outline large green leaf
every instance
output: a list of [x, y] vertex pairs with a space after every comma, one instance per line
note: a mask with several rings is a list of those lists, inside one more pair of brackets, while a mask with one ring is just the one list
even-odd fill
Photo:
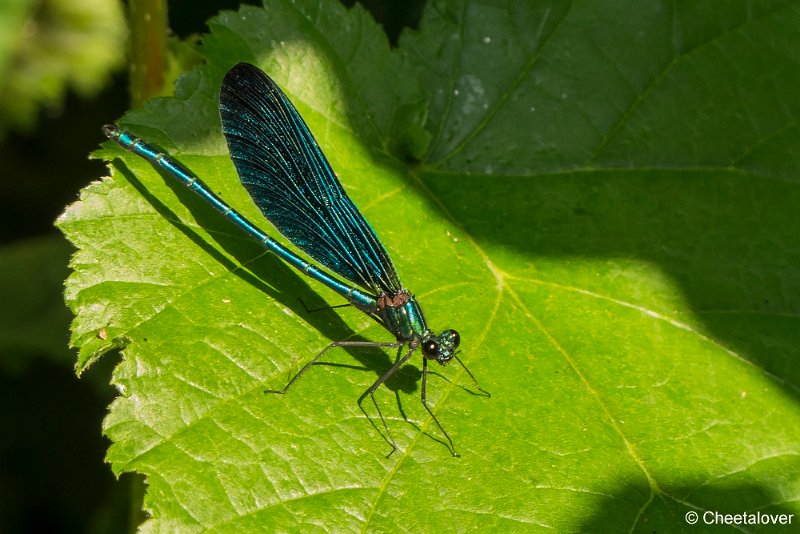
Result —
[[[87, 187], [58, 223], [77, 248], [66, 297], [76, 316], [72, 343], [80, 348], [79, 371], [111, 347], [125, 347], [114, 378], [121, 392], [106, 421], [113, 471], [139, 471], [148, 477], [146, 531], [462, 531], [467, 530], [704, 531], [703, 512], [787, 514], [800, 514], [800, 348], [800, 165], [798, 157], [800, 10], [795, 2], [660, 3], [655, 1], [548, 3], [431, 2], [418, 32], [406, 33], [396, 51], [359, 7], [348, 12], [329, 1], [268, 2], [265, 10], [247, 8], [215, 18], [202, 48], [209, 64], [182, 77], [174, 99], [157, 100], [121, 124], [169, 149], [247, 217], [264, 221], [237, 181], [219, 132], [215, 95], [224, 71], [238, 61], [256, 62], [278, 81], [303, 113], [349, 192], [383, 239], [408, 287], [416, 292], [434, 328], [456, 327], [462, 334], [463, 358], [493, 398], [475, 395], [467, 375], [457, 365], [438, 370], [428, 383], [429, 400], [462, 456], [452, 458], [419, 401], [419, 362], [409, 366], [376, 395], [401, 449], [387, 460], [373, 406], [363, 402], [369, 421], [355, 401], [391, 364], [392, 352], [333, 350], [284, 396], [264, 395], [334, 339], [388, 340], [391, 336], [356, 311], [306, 313], [300, 302], [340, 304], [333, 294], [266, 255], [209, 207], [131, 156], [108, 144], [100, 154], [115, 161], [113, 176]], [[738, 525], [740, 531], [779, 531], [793, 526]], [[699, 512], [700, 526], [686, 525], [687, 512]]]

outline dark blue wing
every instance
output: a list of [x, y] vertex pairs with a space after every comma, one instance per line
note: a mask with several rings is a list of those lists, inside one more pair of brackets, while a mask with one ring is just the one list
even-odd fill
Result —
[[257, 67], [241, 62], [226, 74], [221, 86], [219, 106], [223, 130], [231, 156], [242, 183], [266, 218], [289, 240], [321, 264], [357, 285], [376, 294], [396, 294], [401, 288], [397, 273], [386, 251], [374, 231], [349, 198], [299, 113], [276, 84]]

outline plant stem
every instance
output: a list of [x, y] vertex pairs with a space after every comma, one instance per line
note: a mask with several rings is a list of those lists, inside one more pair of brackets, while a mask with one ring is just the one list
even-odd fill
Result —
[[130, 79], [131, 87], [131, 98], [132, 108], [140, 107], [145, 100], [154, 96], [161, 94], [165, 79], [166, 65], [167, 11], [166, 0], [130, 0], [131, 50]]

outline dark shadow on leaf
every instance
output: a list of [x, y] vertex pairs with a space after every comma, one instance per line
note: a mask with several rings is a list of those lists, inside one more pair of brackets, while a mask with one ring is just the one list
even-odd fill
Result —
[[[799, 205], [790, 210], [786, 200], [794, 197], [795, 184], [765, 178], [748, 180], [739, 173], [719, 171], [603, 171], [593, 171], [522, 177], [458, 176], [458, 187], [453, 187], [453, 175], [424, 174], [423, 179], [428, 188], [481, 247], [509, 247], [527, 255], [534, 266], [539, 259], [619, 258], [652, 263], [683, 289], [690, 312], [700, 318], [709, 329], [702, 333], [769, 374], [794, 400], [800, 400], [800, 383], [796, 372], [800, 337], [798, 300], [792, 298], [792, 288], [800, 288], [800, 235], [797, 217]], [[653, 310], [680, 322], [692, 321], [668, 310]]]
[[[594, 510], [575, 531], [583, 533], [598, 532], [630, 532], [646, 534], [683, 533], [691, 534], [729, 532], [768, 532], [782, 533], [797, 532], [798, 518], [791, 507], [780, 504], [783, 499], [771, 488], [763, 486], [743, 485], [733, 485], [722, 488], [697, 488], [671, 487], [668, 495], [651, 491], [647, 484], [632, 484], [620, 488], [612, 494], [602, 496], [600, 500], [588, 506]], [[725, 514], [733, 516], [747, 513], [752, 516], [759, 513], [767, 516], [767, 521], [779, 521], [782, 514], [787, 522], [791, 517], [791, 524], [723, 524]], [[746, 520], [744, 515], [740, 521]]]
[[[371, 365], [363, 364], [359, 366], [323, 361], [318, 361], [313, 365], [372, 372], [376, 373], [376, 369], [381, 374], [389, 369], [392, 363], [386, 352], [377, 347], [372, 349], [367, 349], [371, 353], [365, 354], [365, 348], [350, 348], [349, 352], [357, 361], [370, 361]], [[409, 362], [384, 382], [383, 386], [391, 391], [409, 394], [419, 390], [418, 386], [422, 373], [416, 366]], [[355, 340], [362, 339], [356, 335]]]
[[[387, 389], [393, 392], [398, 411], [403, 420], [420, 432], [420, 428], [414, 421], [409, 421], [404, 409], [400, 393], [409, 394], [416, 392], [422, 376], [421, 370], [409, 363], [401, 367], [382, 384], [376, 391], [376, 402], [381, 402], [381, 390]], [[393, 363], [388, 357], [387, 353], [379, 348], [360, 347], [350, 349], [350, 354], [359, 361], [377, 361], [376, 356], [380, 353], [381, 370], [380, 375], [389, 370]], [[378, 414], [370, 415], [363, 404], [369, 396], [367, 388], [359, 398], [357, 403], [362, 412], [379, 435], [391, 446], [391, 441], [387, 438]], [[371, 365], [358, 366], [322, 361], [318, 361], [313, 366], [324, 366], [340, 368], [374, 371]], [[449, 445], [442, 437], [425, 431], [425, 435], [449, 449]], [[392, 413], [384, 413], [384, 417], [387, 417], [387, 424], [391, 426]], [[438, 373], [428, 373], [432, 375], [443, 377]], [[371, 405], [371, 399], [367, 404]], [[420, 402], [418, 397], [416, 402]]]
[[[478, 396], [486, 398], [491, 398], [491, 394], [484, 390], [477, 390], [474, 385], [470, 386], [467, 386], [463, 384], [454, 384], [455, 386], [467, 393], [474, 396]], [[447, 382], [448, 383], [453, 384], [450, 378], [436, 371], [428, 371], [429, 379], [428, 386], [430, 389], [430, 377], [435, 376]], [[419, 374], [421, 377], [421, 372]]]

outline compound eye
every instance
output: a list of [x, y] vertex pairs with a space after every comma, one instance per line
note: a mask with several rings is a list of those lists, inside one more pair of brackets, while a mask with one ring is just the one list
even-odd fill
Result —
[[435, 341], [431, 339], [423, 342], [422, 347], [423, 354], [430, 359], [435, 359], [439, 352], [439, 344]]
[[448, 331], [453, 344], [453, 348], [457, 348], [459, 346], [460, 342], [460, 336], [458, 332], [452, 329]]

